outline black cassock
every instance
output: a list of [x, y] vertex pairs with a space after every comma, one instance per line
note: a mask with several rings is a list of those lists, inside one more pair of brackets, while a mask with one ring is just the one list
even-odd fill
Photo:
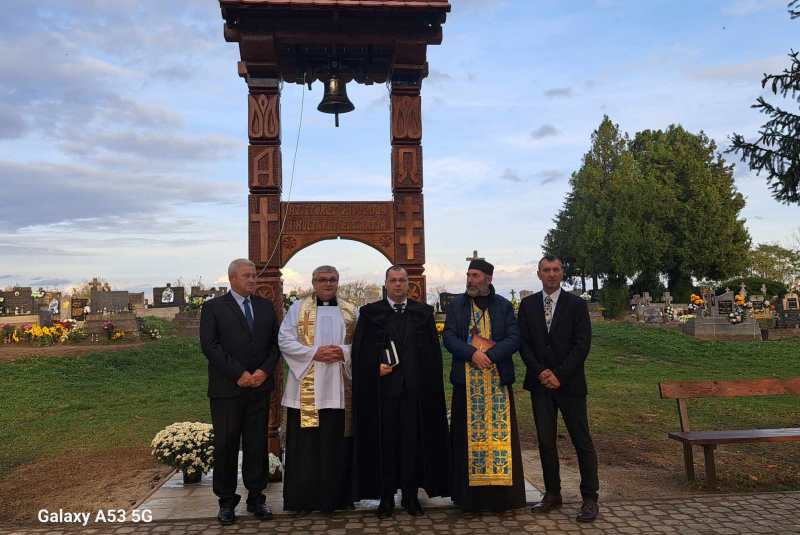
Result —
[[[423, 488], [429, 497], [449, 496], [450, 447], [444, 390], [441, 350], [432, 307], [409, 299], [402, 314], [395, 311], [385, 299], [361, 308], [352, 346], [354, 420], [355, 424], [353, 476], [354, 500], [375, 499], [394, 494], [398, 488], [407, 493], [416, 493], [417, 488]], [[380, 363], [392, 340], [395, 344], [400, 362], [387, 376], [380, 377]]]

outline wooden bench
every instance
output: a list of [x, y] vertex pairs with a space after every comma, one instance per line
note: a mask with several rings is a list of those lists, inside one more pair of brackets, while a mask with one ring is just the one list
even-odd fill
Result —
[[767, 379], [716, 381], [671, 382], [659, 383], [661, 399], [677, 399], [681, 431], [668, 433], [668, 437], [682, 443], [686, 474], [689, 481], [695, 480], [692, 446], [702, 446], [704, 450], [707, 486], [710, 489], [717, 489], [717, 482], [715, 468], [714, 450], [718, 444], [769, 442], [800, 441], [800, 428], [762, 429], [722, 431], [692, 431], [689, 422], [686, 399], [721, 397], [739, 397], [800, 394], [800, 378], [788, 378], [784, 379]]

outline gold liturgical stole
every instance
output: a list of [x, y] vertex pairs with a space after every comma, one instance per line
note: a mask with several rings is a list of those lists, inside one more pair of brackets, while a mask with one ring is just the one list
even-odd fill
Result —
[[[301, 428], [319, 427], [319, 414], [315, 406], [315, 372], [316, 361], [312, 361], [310, 369], [300, 383]], [[317, 293], [313, 293], [304, 299], [300, 308], [298, 322], [298, 339], [300, 343], [308, 347], [314, 347], [317, 310]], [[338, 307], [345, 322], [346, 332], [344, 345], [351, 345], [356, 323], [356, 310], [354, 305], [341, 299], [337, 299]], [[345, 436], [352, 436], [353, 425], [352, 404], [352, 381], [341, 365], [340, 367], [345, 393]]]
[[[467, 381], [468, 465], [469, 486], [512, 486], [512, 466], [510, 404], [507, 388], [501, 384], [497, 367], [494, 365], [487, 369], [479, 369], [466, 362], [465, 367]], [[471, 342], [474, 333], [491, 341], [491, 321], [488, 310], [482, 312], [473, 302], [469, 336], [467, 342]]]

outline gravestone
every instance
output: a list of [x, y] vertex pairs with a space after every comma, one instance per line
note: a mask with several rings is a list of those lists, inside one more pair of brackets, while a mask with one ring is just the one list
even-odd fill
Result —
[[535, 292], [528, 290], [524, 290], [520, 291], [520, 300], [521, 300], [529, 296], [534, 294]]
[[660, 307], [654, 306], [646, 306], [643, 311], [644, 319], [645, 323], [655, 324], [656, 323], [663, 323], [663, 312]]
[[157, 287], [153, 288], [153, 308], [160, 308], [177, 307], [182, 311], [186, 305], [185, 290], [182, 286], [176, 287], [172, 287], [170, 283], [167, 283], [165, 287]]
[[748, 294], [747, 290], [746, 289], [746, 284], [743, 282], [742, 281], [740, 290], [738, 293], [742, 298], [746, 298]]
[[13, 287], [10, 291], [2, 292], [4, 308], [4, 315], [9, 316], [13, 316], [30, 315], [34, 313], [34, 300], [32, 296], [32, 288], [28, 287]]
[[665, 291], [662, 295], [662, 300], [664, 303], [666, 307], [668, 307], [672, 305], [672, 299], [673, 299], [669, 291]]
[[108, 339], [107, 333], [102, 327], [108, 321], [113, 321], [116, 325], [116, 330], [123, 331], [128, 339], [138, 339], [139, 333], [139, 324], [135, 315], [133, 312], [125, 310], [114, 314], [107, 314], [93, 313], [85, 315], [84, 324], [84, 329], [87, 335], [91, 335], [99, 341], [103, 341]]
[[711, 308], [711, 313], [712, 317], [723, 317], [727, 318], [730, 313], [734, 312], [735, 306], [734, 294], [732, 290], [715, 297], [715, 301]]
[[455, 294], [444, 292], [439, 295], [440, 308], [445, 314], [448, 306], [453, 299], [460, 294]]
[[684, 323], [679, 324], [681, 331], [697, 338], [707, 340], [724, 340], [728, 341], [747, 340], [762, 340], [761, 328], [752, 315], [748, 315], [742, 323], [731, 324], [727, 315], [735, 310], [734, 291], [728, 290], [719, 296], [714, 296], [713, 292], [706, 291], [704, 297], [708, 305], [709, 316], [693, 318]]
[[780, 313], [780, 326], [785, 327], [800, 328], [800, 297], [793, 289], [783, 297], [782, 304], [782, 309]]
[[90, 307], [93, 314], [115, 314], [129, 310], [129, 292], [125, 291], [114, 291], [105, 288], [98, 290], [92, 289], [90, 297]]
[[139, 293], [129, 293], [129, 303], [131, 307], [144, 306], [144, 291]]
[[85, 321], [85, 309], [88, 305], [88, 298], [71, 298], [71, 316], [73, 320], [80, 321]]

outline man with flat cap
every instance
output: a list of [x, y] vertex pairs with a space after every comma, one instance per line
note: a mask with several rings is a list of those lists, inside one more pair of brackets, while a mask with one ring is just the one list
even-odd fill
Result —
[[523, 470], [512, 386], [515, 376], [512, 356], [520, 347], [521, 339], [512, 304], [506, 299], [496, 294], [492, 285], [493, 265], [481, 259], [475, 259], [468, 265], [466, 293], [455, 297], [448, 307], [443, 337], [444, 346], [453, 354], [450, 380], [453, 385], [451, 412], [451, 438], [453, 465], [451, 495], [455, 504], [464, 511], [488, 510], [497, 512], [524, 507], [526, 503]]

